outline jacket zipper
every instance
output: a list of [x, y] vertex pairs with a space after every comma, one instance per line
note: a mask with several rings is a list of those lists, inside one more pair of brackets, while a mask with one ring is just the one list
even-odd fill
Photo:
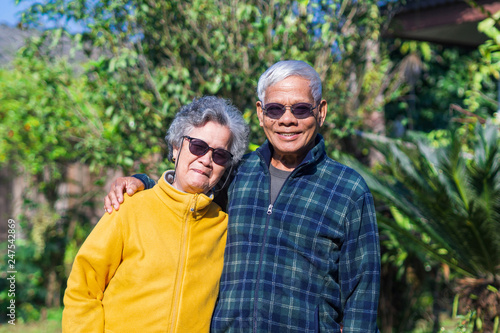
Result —
[[271, 177], [268, 169], [269, 179], [269, 200], [270, 204], [269, 204], [267, 212], [267, 217], [263, 237], [260, 254], [258, 269], [257, 273], [256, 284], [254, 292], [254, 318], [253, 323], [254, 321], [253, 333], [257, 333], [257, 315], [258, 293], [260, 283], [260, 279], [262, 263], [264, 251], [264, 245], [267, 241], [267, 231], [269, 226], [270, 216], [272, 213], [273, 204], [271, 202]]
[[[258, 269], [256, 281], [256, 285], [254, 293], [254, 323], [253, 332], [256, 333], [258, 332], [257, 321], [257, 313], [258, 293], [260, 282], [260, 278], [264, 251], [267, 241], [267, 234], [269, 226], [270, 218], [271, 213], [272, 215], [274, 205], [271, 202], [271, 177], [268, 169], [269, 177], [269, 201], [270, 203], [267, 210], [267, 216], [263, 240], [261, 246], [260, 256]], [[300, 164], [287, 178], [283, 184], [275, 200], [276, 201], [279, 197], [283, 189], [288, 181], [297, 171], [301, 166]]]
[[195, 194], [191, 207], [187, 213], [183, 223], [182, 233], [181, 237], [179, 253], [179, 263], [176, 274], [176, 278], [174, 288], [174, 297], [172, 302], [171, 317], [172, 320], [171, 325], [170, 332], [174, 332], [175, 330], [177, 319], [177, 314], [179, 306], [180, 300], [180, 295], [182, 288], [182, 282], [183, 278], [184, 270], [186, 263], [187, 246], [188, 242], [187, 240], [189, 231], [189, 220], [192, 214], [194, 214], [198, 194]]
[[[254, 293], [254, 325], [253, 332], [256, 333], [258, 332], [257, 321], [257, 314], [258, 294], [258, 290], [259, 290], [261, 270], [264, 252], [265, 245], [267, 241], [267, 233], [269, 225], [270, 217], [272, 210], [273, 205], [271, 204], [270, 204], [267, 211], [267, 216], [261, 248], [258, 268], [256, 281], [256, 285]], [[269, 201], [271, 201], [270, 199], [269, 197]]]

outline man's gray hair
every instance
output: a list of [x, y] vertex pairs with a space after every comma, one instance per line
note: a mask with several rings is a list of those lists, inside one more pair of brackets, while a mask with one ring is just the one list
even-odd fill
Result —
[[188, 135], [195, 128], [204, 126], [207, 122], [212, 121], [221, 125], [228, 127], [231, 132], [231, 141], [228, 149], [233, 156], [232, 165], [238, 163], [248, 147], [249, 133], [249, 128], [242, 116], [241, 112], [237, 108], [233, 106], [229, 100], [212, 96], [205, 96], [198, 99], [194, 99], [191, 103], [183, 106], [181, 108], [174, 118], [165, 138], [168, 146], [168, 158], [171, 162], [173, 158], [173, 148], [180, 148], [182, 143], [182, 137]]
[[310, 81], [311, 93], [315, 103], [318, 104], [322, 98], [322, 84], [319, 75], [313, 67], [303, 61], [293, 60], [284, 60], [276, 63], [267, 69], [260, 77], [258, 83], [257, 92], [259, 100], [263, 103], [265, 102], [265, 94], [267, 89], [275, 84], [280, 82], [290, 76], [298, 76]]

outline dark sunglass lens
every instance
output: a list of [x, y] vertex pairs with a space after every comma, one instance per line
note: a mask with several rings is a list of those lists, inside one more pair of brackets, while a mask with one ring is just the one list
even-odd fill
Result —
[[285, 111], [284, 109], [285, 109], [283, 105], [275, 103], [272, 103], [265, 106], [266, 110], [266, 114], [271, 118], [279, 118], [283, 115]]
[[231, 155], [228, 151], [220, 149], [215, 149], [212, 156], [214, 162], [222, 166], [226, 165], [231, 159]]
[[190, 152], [195, 155], [200, 156], [204, 155], [208, 150], [209, 147], [208, 144], [201, 140], [197, 139], [191, 139], [190, 144]]
[[198, 156], [202, 156], [206, 154], [210, 148], [213, 150], [212, 158], [215, 163], [219, 165], [224, 166], [232, 159], [231, 153], [223, 149], [214, 149], [209, 147], [207, 143], [200, 139], [198, 139], [187, 137], [190, 142], [189, 145], [189, 151], [193, 154]]
[[300, 103], [292, 106], [293, 110], [293, 114], [298, 118], [300, 119], [309, 117], [311, 115], [311, 111], [310, 113], [312, 106], [309, 104], [304, 103]]

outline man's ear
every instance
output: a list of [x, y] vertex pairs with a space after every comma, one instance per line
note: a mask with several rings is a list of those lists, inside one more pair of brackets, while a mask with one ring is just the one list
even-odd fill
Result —
[[257, 115], [259, 119], [259, 124], [262, 128], [264, 124], [264, 118], [262, 106], [262, 102], [261, 101], [257, 101], [256, 104]]
[[326, 100], [323, 100], [319, 103], [318, 107], [318, 111], [317, 120], [319, 124], [319, 127], [321, 127], [324, 123], [326, 116], [328, 108], [328, 106]]

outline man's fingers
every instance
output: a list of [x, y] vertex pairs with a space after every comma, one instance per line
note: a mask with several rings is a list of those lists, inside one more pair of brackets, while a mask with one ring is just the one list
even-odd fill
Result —
[[119, 201], [116, 195], [116, 186], [113, 185], [111, 190], [110, 191], [107, 196], [108, 199], [109, 197], [110, 204], [112, 207], [112, 209], [118, 210], [120, 205]]
[[118, 211], [121, 203], [123, 203], [124, 199], [123, 197], [123, 193], [126, 189], [127, 183], [126, 179], [123, 177], [119, 177], [113, 184], [109, 196], [114, 209]]
[[111, 184], [110, 189], [104, 200], [104, 208], [106, 212], [111, 213], [113, 209], [118, 210], [120, 205], [123, 201], [123, 192], [125, 189], [126, 181], [123, 177], [119, 177]]
[[107, 213], [111, 213], [113, 211], [113, 207], [111, 203], [111, 201], [108, 195], [107, 195], [104, 200], [104, 208]]
[[116, 187], [114, 186], [112, 186], [112, 188], [105, 198], [105, 208], [108, 213], [111, 213], [113, 209], [118, 210], [120, 205], [119, 201], [116, 196], [116, 191], [115, 193]]
[[137, 192], [138, 191], [144, 190], [144, 185], [141, 181], [136, 178], [130, 176], [127, 182], [126, 191], [129, 196], [131, 196]]
[[123, 203], [123, 194], [126, 188], [127, 184], [127, 182], [122, 178], [124, 177], [119, 177], [114, 183], [114, 196], [111, 198], [114, 199], [113, 204], [116, 210], [116, 204], [118, 204], [118, 208], [121, 203]]
[[119, 177], [113, 182], [107, 195], [104, 200], [104, 209], [110, 214], [114, 209], [118, 211], [121, 204], [124, 200], [123, 193], [126, 191], [129, 196], [131, 196], [138, 191], [144, 190], [144, 184], [139, 179], [132, 177]]

